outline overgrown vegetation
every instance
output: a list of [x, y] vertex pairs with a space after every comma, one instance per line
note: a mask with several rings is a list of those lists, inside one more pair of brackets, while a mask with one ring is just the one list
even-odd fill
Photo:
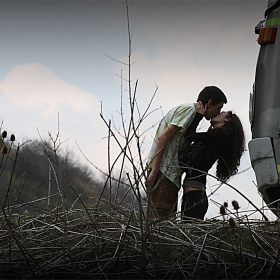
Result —
[[[94, 208], [74, 209], [66, 211], [49, 212], [41, 215], [14, 214], [9, 216], [1, 225], [0, 262], [0, 272], [2, 277], [12, 279], [126, 279], [254, 279], [279, 279], [279, 224], [274, 223], [248, 220], [235, 218], [234, 224], [229, 224], [227, 220], [209, 220], [204, 222], [182, 223], [175, 221], [159, 221], [152, 224], [147, 239], [143, 240], [142, 226], [146, 223], [140, 224], [139, 212], [128, 208], [120, 207], [109, 211], [102, 211]], [[145, 256], [143, 256], [143, 247], [145, 243]]]
[[[67, 152], [60, 152], [61, 147], [59, 131], [56, 135], [51, 135], [47, 141], [17, 144], [2, 137], [0, 176], [1, 183], [0, 274], [2, 279], [233, 279], [278, 279], [280, 275], [279, 223], [252, 219], [252, 213], [238, 211], [239, 207], [237, 202], [233, 202], [233, 210], [227, 205], [221, 205], [219, 219], [213, 219], [202, 222], [194, 220], [182, 221], [178, 217], [168, 220], [151, 219], [145, 199], [149, 199], [149, 191], [145, 186], [146, 169], [141, 148], [143, 137], [141, 126], [150, 113], [150, 102], [144, 113], [140, 113], [136, 100], [137, 80], [132, 89], [131, 72], [131, 39], [129, 27], [129, 18], [127, 13], [129, 38], [128, 79], [121, 78], [122, 83], [127, 80], [130, 117], [125, 120], [121, 103], [122, 130], [115, 131], [110, 120], [106, 120], [101, 110], [100, 115], [108, 129], [108, 168], [104, 182], [97, 182], [87, 168], [78, 165], [72, 161]], [[111, 140], [120, 147], [120, 153], [115, 159], [110, 158]], [[113, 174], [113, 170], [117, 163], [120, 167], [119, 174]], [[52, 186], [49, 192], [49, 182]]]
[[[81, 200], [77, 199], [77, 194], [84, 200], [83, 203], [87, 206], [92, 206], [99, 196], [103, 192], [103, 197], [109, 199], [110, 195], [107, 189], [103, 190], [103, 188], [106, 178], [102, 179], [93, 176], [94, 174], [87, 165], [81, 166], [78, 161], [73, 159], [70, 152], [61, 152], [53, 147], [51, 142], [37, 141], [29, 141], [20, 146], [15, 165], [14, 158], [17, 152], [17, 147], [10, 141], [5, 138], [1, 138], [3, 147], [9, 147], [9, 156], [7, 157], [2, 152], [2, 158], [3, 164], [0, 179], [0, 196], [5, 198], [8, 185], [11, 184], [7, 203], [10, 205], [15, 205], [14, 212], [19, 213], [26, 211], [32, 211], [41, 212], [54, 209], [58, 206], [58, 198], [61, 192], [63, 199], [69, 208], [80, 208], [82, 205]], [[128, 191], [129, 187], [122, 183], [121, 190], [117, 193], [117, 183], [113, 181], [111, 187], [111, 192], [116, 193], [119, 200], [124, 197], [124, 193]], [[129, 192], [124, 201], [131, 202], [134, 196]], [[10, 175], [13, 170], [13, 176]], [[4, 135], [7, 132], [3, 131]]]
[[[45, 145], [36, 141], [25, 143], [20, 149], [12, 180], [12, 187], [9, 196], [9, 205], [20, 204], [25, 204], [21, 208], [17, 207], [17, 212], [27, 210], [31, 210], [26, 202], [34, 201], [45, 197], [50, 196], [50, 200], [42, 200], [37, 202], [32, 205], [38, 211], [46, 209], [54, 209], [57, 205], [58, 190], [54, 170], [59, 178], [62, 191], [64, 195], [64, 199], [71, 205], [76, 201], [77, 196], [71, 187], [71, 183], [75, 185], [76, 192], [80, 194], [86, 195], [89, 197], [96, 196], [100, 193], [101, 183], [93, 178], [88, 168], [80, 166], [68, 157], [59, 154], [55, 155], [53, 151], [47, 151]], [[3, 186], [0, 191], [1, 196], [4, 196], [6, 191], [5, 186], [7, 186], [11, 175], [11, 168], [13, 162], [10, 158], [0, 178], [1, 185]], [[12, 147], [11, 156], [16, 153], [16, 149]]]

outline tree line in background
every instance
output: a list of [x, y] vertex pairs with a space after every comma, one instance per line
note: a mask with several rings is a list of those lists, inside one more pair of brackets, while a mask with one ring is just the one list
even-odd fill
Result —
[[4, 132], [2, 132], [1, 142], [0, 164], [0, 195], [1, 207], [14, 207], [14, 212], [31, 211], [40, 212], [55, 209], [60, 206], [62, 199], [68, 209], [75, 208], [81, 208], [82, 206], [108, 208], [109, 204], [124, 203], [133, 207], [137, 208], [133, 193], [130, 186], [125, 183], [125, 179], [118, 181], [112, 180], [108, 181], [105, 174], [101, 179], [87, 166], [74, 159], [74, 157], [71, 153], [61, 149], [60, 144], [56, 145], [56, 140], [48, 142], [43, 140], [39, 141], [29, 141], [20, 146], [16, 146], [13, 141], [8, 140]]

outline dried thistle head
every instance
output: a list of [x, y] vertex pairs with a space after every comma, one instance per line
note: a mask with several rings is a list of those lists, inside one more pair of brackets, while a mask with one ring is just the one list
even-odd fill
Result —
[[2, 152], [3, 156], [5, 154], [7, 154], [8, 150], [7, 146], [4, 145], [2, 148], [1, 154]]
[[226, 210], [224, 205], [221, 205], [220, 208], [220, 213], [221, 215], [225, 215], [226, 214]]
[[228, 218], [230, 219], [228, 220], [230, 228], [235, 228], [236, 227], [236, 223], [234, 219], [231, 217], [232, 218]]
[[236, 210], [238, 210], [240, 207], [237, 201], [235, 200], [233, 200], [232, 203], [233, 208]]
[[10, 141], [13, 141], [11, 142], [15, 141], [15, 135], [13, 134], [11, 134], [10, 139]]
[[224, 202], [224, 207], [227, 208], [228, 207], [228, 203], [226, 202]]
[[3, 131], [1, 136], [3, 137], [1, 138], [6, 138], [7, 136], [7, 131]]

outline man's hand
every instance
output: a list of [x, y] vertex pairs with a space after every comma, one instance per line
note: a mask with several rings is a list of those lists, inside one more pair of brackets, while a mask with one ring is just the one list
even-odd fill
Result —
[[182, 128], [171, 124], [164, 131], [164, 132], [159, 135], [157, 139], [157, 145], [154, 154], [154, 158], [152, 164], [152, 169], [149, 175], [148, 181], [146, 185], [148, 186], [146, 187], [154, 187], [156, 183], [156, 179], [159, 171], [162, 158], [167, 145], [168, 141], [170, 141], [175, 134]]
[[154, 187], [154, 185], [155, 185], [158, 172], [158, 171], [151, 170], [149, 174], [148, 181], [146, 186], [149, 187]]
[[199, 102], [196, 102], [195, 106], [196, 112], [197, 112], [203, 115], [204, 116], [207, 109], [207, 104], [203, 105], [201, 101], [197, 101]]

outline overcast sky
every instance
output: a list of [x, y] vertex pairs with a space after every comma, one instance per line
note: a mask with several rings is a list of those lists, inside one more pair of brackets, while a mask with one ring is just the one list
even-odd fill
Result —
[[[47, 137], [47, 132], [56, 133], [58, 125], [58, 112], [61, 141], [68, 140], [65, 145], [70, 148], [81, 162], [86, 162], [75, 144], [76, 141], [89, 160], [103, 170], [107, 169], [107, 128], [100, 117], [101, 105], [104, 116], [107, 120], [113, 118], [117, 127], [120, 123], [121, 93], [122, 87], [125, 118], [129, 116], [128, 111], [127, 84], [121, 85], [119, 75], [127, 79], [128, 68], [119, 62], [128, 63], [128, 43], [126, 1], [15, 1], [0, 1], [0, 98], [1, 102], [0, 119], [4, 123], [3, 128], [16, 135], [19, 142], [38, 139], [38, 130], [43, 137]], [[132, 37], [132, 86], [138, 78], [137, 99], [141, 111], [145, 109], [157, 86], [158, 90], [150, 110], [161, 108], [150, 115], [142, 130], [152, 127], [146, 134], [143, 156], [148, 154], [157, 122], [171, 108], [181, 103], [195, 102], [198, 94], [206, 85], [216, 85], [224, 91], [228, 98], [225, 110], [232, 110], [241, 117], [246, 133], [247, 143], [251, 138], [250, 127], [248, 118], [249, 96], [254, 80], [255, 70], [259, 49], [254, 29], [259, 21], [263, 20], [268, 1], [208, 1], [140, 1], [132, 0], [127, 2], [129, 7], [130, 30]], [[262, 207], [262, 201], [254, 184], [256, 179], [246, 150], [240, 170], [250, 169], [232, 178], [229, 182], [258, 206]], [[220, 203], [237, 199], [244, 211], [252, 208], [247, 202], [227, 186], [223, 186], [210, 198]], [[211, 202], [207, 217], [218, 215], [219, 209]], [[207, 187], [208, 194], [214, 190], [217, 182], [213, 178]], [[208, 128], [209, 124], [205, 121], [201, 129]], [[274, 218], [273, 214], [267, 212], [270, 218]]]

